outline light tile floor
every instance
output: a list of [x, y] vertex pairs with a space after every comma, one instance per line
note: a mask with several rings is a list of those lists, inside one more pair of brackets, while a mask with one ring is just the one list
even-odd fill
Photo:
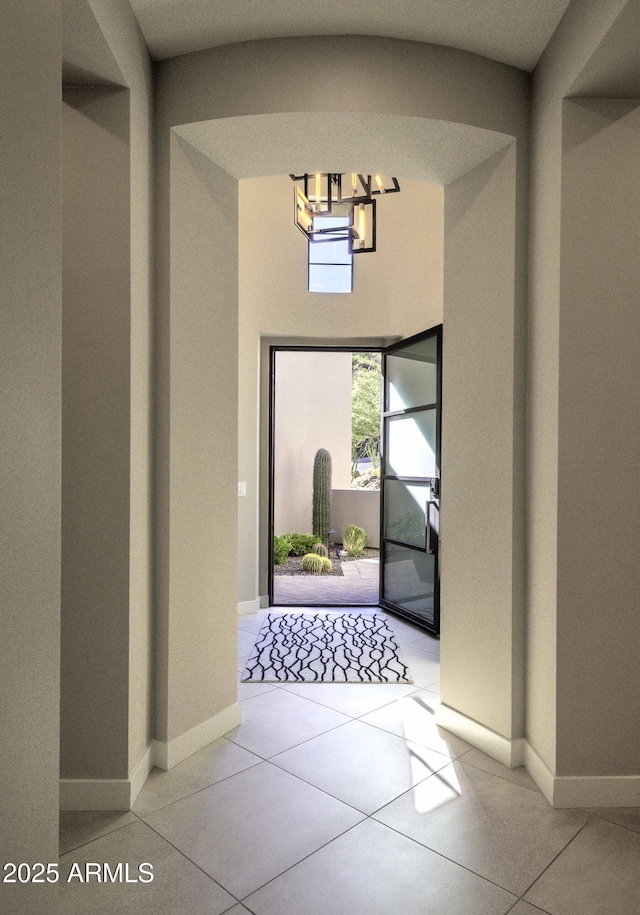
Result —
[[[416, 680], [413, 685], [307, 684], [238, 684], [244, 719], [240, 726], [168, 772], [153, 771], [130, 813], [61, 813], [61, 874], [59, 915], [363, 915], [541, 915], [637, 915], [640, 911], [640, 810], [552, 810], [524, 769], [509, 770], [436, 725], [433, 712], [438, 701], [439, 643], [407, 623], [388, 617]], [[63, 882], [73, 862], [126, 862], [133, 877], [141, 861], [154, 864], [153, 883], [110, 884]], [[238, 669], [242, 670], [266, 611], [239, 619]]]

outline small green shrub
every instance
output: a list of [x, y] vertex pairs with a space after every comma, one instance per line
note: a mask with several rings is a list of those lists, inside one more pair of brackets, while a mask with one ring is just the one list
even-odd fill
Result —
[[311, 534], [288, 533], [282, 536], [287, 538], [290, 544], [290, 551], [293, 556], [302, 556], [313, 551], [315, 545], [318, 539], [317, 535]]
[[279, 536], [275, 535], [274, 538], [274, 564], [279, 565], [283, 564], [287, 558], [291, 550], [291, 544], [287, 535]]
[[327, 548], [324, 543], [320, 542], [316, 542], [313, 547], [312, 552], [322, 557], [328, 557], [329, 553]]
[[343, 534], [343, 545], [348, 555], [353, 558], [358, 558], [365, 555], [365, 548], [370, 536], [361, 528], [354, 524], [346, 525]]
[[325, 558], [313, 553], [307, 553], [302, 560], [302, 567], [303, 571], [314, 574], [320, 574], [323, 570], [323, 559]]

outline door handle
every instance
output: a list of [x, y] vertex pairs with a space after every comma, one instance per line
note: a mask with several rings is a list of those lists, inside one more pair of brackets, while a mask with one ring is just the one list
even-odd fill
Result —
[[437, 550], [439, 535], [439, 523], [438, 526], [438, 532], [434, 531], [431, 525], [430, 510], [433, 505], [439, 512], [439, 506], [437, 500], [430, 500], [426, 502], [426, 513], [425, 522], [426, 534], [425, 541], [426, 545], [425, 552], [428, 554], [435, 554]]
[[437, 502], [434, 500], [428, 500], [425, 505], [425, 552], [428, 554], [433, 554], [436, 552], [437, 544], [437, 535], [434, 536], [431, 525], [430, 512], [432, 506], [437, 506]]

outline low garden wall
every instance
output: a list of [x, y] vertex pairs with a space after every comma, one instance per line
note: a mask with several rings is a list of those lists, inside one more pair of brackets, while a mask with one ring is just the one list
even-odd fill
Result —
[[342, 532], [348, 524], [355, 524], [364, 529], [369, 535], [369, 546], [379, 548], [380, 506], [380, 492], [376, 490], [354, 489], [332, 489], [331, 514], [331, 526], [339, 533], [334, 537], [339, 543], [342, 538]]

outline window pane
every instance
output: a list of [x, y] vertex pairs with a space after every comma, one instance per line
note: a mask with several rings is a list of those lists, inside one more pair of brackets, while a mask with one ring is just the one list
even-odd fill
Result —
[[384, 597], [399, 606], [414, 613], [429, 623], [434, 622], [434, 596], [436, 567], [435, 556], [387, 543], [385, 553], [384, 580]]
[[393, 417], [385, 419], [387, 450], [384, 473], [389, 475], [409, 477], [436, 477], [436, 413], [435, 408], [402, 416]]
[[350, 293], [352, 290], [352, 265], [318, 264], [309, 263], [309, 292], [338, 293]]
[[437, 394], [437, 340], [435, 335], [412, 345], [393, 354], [388, 355], [386, 365], [387, 401], [386, 411], [395, 411], [437, 402]]
[[425, 507], [430, 498], [430, 484], [409, 484], [394, 480], [386, 480], [385, 485], [385, 512], [383, 536], [425, 549], [426, 525], [426, 512]]
[[[351, 257], [348, 250], [348, 238], [331, 242], [323, 241], [309, 242], [309, 263], [340, 264], [351, 264]], [[340, 217], [314, 217], [314, 228], [324, 228], [341, 226], [348, 227], [348, 219]]]
[[339, 264], [351, 266], [351, 258], [348, 252], [348, 241], [325, 242], [309, 242], [309, 263]]

